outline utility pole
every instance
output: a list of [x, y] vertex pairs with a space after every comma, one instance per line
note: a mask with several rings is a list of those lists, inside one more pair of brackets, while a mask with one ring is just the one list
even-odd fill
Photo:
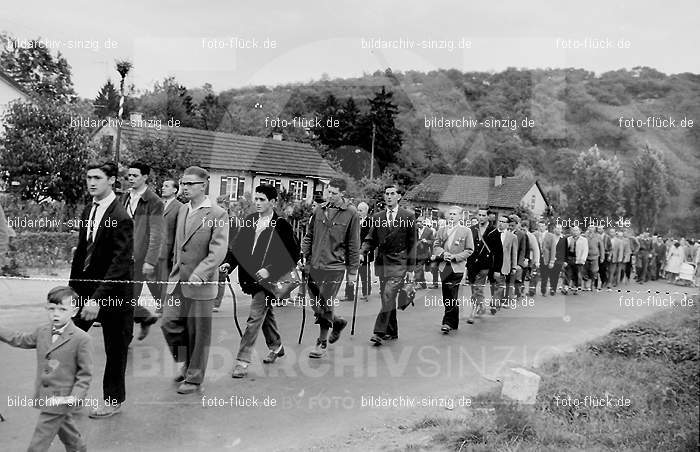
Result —
[[370, 173], [370, 179], [373, 180], [374, 159], [375, 147], [375, 141], [376, 127], [374, 121], [372, 124], [372, 131], [371, 152]]

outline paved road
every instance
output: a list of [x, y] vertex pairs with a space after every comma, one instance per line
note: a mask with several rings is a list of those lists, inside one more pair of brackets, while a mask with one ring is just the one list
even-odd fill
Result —
[[[116, 451], [205, 450], [277, 450], [297, 447], [363, 426], [448, 403], [457, 395], [473, 395], [488, 388], [511, 365], [535, 365], [552, 354], [570, 351], [578, 344], [601, 335], [615, 327], [665, 308], [669, 301], [680, 303], [684, 296], [659, 294], [656, 303], [647, 303], [650, 294], [588, 293], [577, 296], [534, 298], [534, 305], [501, 311], [495, 316], [486, 315], [474, 325], [463, 324], [457, 333], [445, 337], [439, 333], [442, 307], [430, 305], [441, 297], [438, 289], [418, 293], [416, 307], [399, 314], [400, 339], [377, 349], [367, 343], [380, 302], [376, 295], [359, 305], [355, 337], [349, 335], [349, 328], [324, 360], [310, 360], [306, 357], [317, 336], [312, 320], [307, 322], [302, 346], [296, 344], [301, 316], [299, 307], [276, 308], [287, 355], [270, 367], [258, 363], [266, 351], [263, 340], [257, 342], [258, 355], [246, 380], [230, 379], [239, 339], [233, 324], [231, 297], [227, 294], [222, 311], [216, 315], [210, 361], [203, 394], [183, 396], [177, 394], [171, 379], [175, 369], [160, 332], [156, 327], [144, 342], [133, 342], [127, 375], [127, 400], [124, 411], [113, 419], [98, 421], [84, 420], [84, 430], [92, 450]], [[25, 449], [37, 418], [34, 408], [8, 407], [9, 397], [32, 394], [35, 369], [33, 352], [0, 345], [3, 367], [0, 371], [0, 411], [8, 420], [0, 424], [3, 449], [12, 451]], [[31, 303], [16, 303], [27, 294], [38, 294], [41, 299], [52, 282], [45, 287], [34, 282], [13, 280], [0, 288], [0, 324], [29, 329], [45, 318], [42, 307]], [[100, 328], [90, 330], [95, 341], [96, 373], [89, 397], [100, 398], [104, 351]], [[624, 289], [698, 293], [694, 290], [656, 282], [644, 286], [633, 284]], [[396, 402], [409, 407], [397, 409], [366, 406], [368, 399], [380, 397], [404, 397]], [[248, 297], [238, 293], [240, 322], [244, 325], [248, 309]], [[350, 319], [353, 303], [340, 302], [339, 313]], [[56, 442], [51, 451], [64, 450]]]

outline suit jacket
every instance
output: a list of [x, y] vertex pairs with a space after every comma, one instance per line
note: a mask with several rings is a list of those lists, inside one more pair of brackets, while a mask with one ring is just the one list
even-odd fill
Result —
[[[83, 298], [91, 298], [97, 300], [103, 310], [108, 311], [134, 309], [131, 301], [133, 294], [132, 284], [112, 281], [129, 281], [133, 279], [133, 223], [117, 197], [107, 208], [95, 235], [92, 255], [88, 267], [84, 269], [87, 252], [87, 233], [90, 213], [92, 208], [91, 204], [87, 205], [82, 214], [77, 247], [74, 254], [71, 268], [69, 285]], [[84, 282], [79, 279], [99, 280], [99, 282]]]
[[[432, 252], [433, 245], [436, 238], [436, 233], [430, 226], [425, 226], [423, 231], [418, 238], [417, 247], [416, 258], [419, 264], [421, 264], [425, 261], [428, 260], [433, 253]], [[428, 242], [423, 242], [422, 240], [426, 240]]]
[[570, 236], [566, 238], [567, 250], [566, 258], [569, 263], [581, 264], [585, 264], [587, 258], [588, 252], [588, 242], [586, 238], [582, 234], [575, 241], [573, 254], [570, 249], [569, 242], [574, 240], [574, 236]]
[[[239, 281], [244, 292], [252, 295], [264, 289], [257, 283], [255, 275], [260, 269], [265, 268], [271, 276], [267, 280], [276, 281], [295, 266], [299, 255], [299, 247], [295, 239], [292, 226], [275, 212], [270, 222], [275, 227], [269, 226], [261, 232], [253, 249], [256, 225], [260, 214], [255, 213], [247, 216], [237, 234], [232, 246], [230, 246], [224, 262], [231, 266], [230, 271], [238, 267]], [[268, 241], [270, 244], [265, 256]]]
[[[141, 267], [144, 262], [148, 263], [154, 266], [157, 264], [160, 257], [163, 234], [163, 202], [150, 188], [146, 188], [145, 192], [140, 197], [136, 208], [133, 214], [133, 218], [134, 226], [133, 230], [134, 238], [134, 262], [137, 267]], [[128, 191], [121, 196], [121, 202], [124, 207], [129, 202], [130, 196]]]
[[[83, 405], [69, 406], [44, 406], [47, 399], [53, 396], [73, 396], [79, 399], [85, 399], [92, 377], [92, 347], [90, 335], [77, 327], [70, 320], [60, 337], [52, 344], [52, 330], [50, 324], [45, 324], [28, 333], [13, 331], [0, 326], [0, 340], [15, 347], [29, 349], [37, 349], [37, 369], [34, 395], [35, 401], [34, 406], [44, 412], [58, 414], [79, 410]], [[41, 399], [43, 405], [39, 405], [37, 399]]]
[[548, 261], [544, 261], [548, 264], [554, 264], [557, 262], [561, 263], [565, 261], [567, 253], [567, 237], [563, 235], [559, 237], [552, 233], [549, 233], [549, 235], [545, 240], [548, 242], [545, 246], [549, 259]]
[[[169, 277], [168, 294], [172, 293], [179, 282], [218, 282], [218, 268], [226, 257], [228, 242], [229, 222], [227, 212], [213, 202], [211, 207], [202, 207], [194, 211], [188, 220], [188, 205], [182, 205], [179, 210], [175, 237], [174, 265]], [[217, 286], [213, 284], [194, 285], [190, 284], [181, 284], [181, 291], [183, 296], [191, 299], [200, 300], [214, 299], [217, 294]]]
[[623, 247], [623, 260], [622, 262], [626, 263], [631, 261], [632, 249], [632, 243], [631, 238], [627, 237], [623, 237], [622, 239]]
[[517, 263], [517, 238], [511, 231], [505, 230], [499, 233], [502, 243], [502, 266], [500, 272], [504, 275], [510, 274], [513, 268]]
[[417, 231], [415, 225], [415, 214], [399, 206], [395, 220], [397, 226], [388, 226], [387, 221], [387, 211], [383, 210], [371, 216], [371, 228], [364, 240], [362, 247], [362, 252], [377, 250], [375, 258], [375, 274], [381, 278], [399, 277], [403, 278], [407, 271], [413, 271], [416, 263], [416, 251]]
[[[517, 251], [517, 265], [524, 267], [530, 267], [529, 256], [529, 240], [526, 232], [522, 230], [514, 232], [517, 239], [518, 244]], [[529, 259], [527, 265], [525, 263], [525, 259]]]
[[[371, 217], [368, 216], [363, 220], [360, 221], [360, 248], [364, 240], [371, 229], [370, 224]], [[374, 251], [369, 251], [365, 257], [365, 264], [370, 263], [374, 261]]]
[[483, 269], [487, 269], [493, 272], [500, 272], [503, 264], [503, 253], [502, 244], [499, 232], [495, 227], [488, 225], [481, 240], [479, 237], [479, 224], [470, 227], [474, 243], [474, 251], [468, 261], [469, 270], [475, 273]]
[[[469, 257], [474, 251], [474, 243], [471, 230], [465, 226], [461, 225], [457, 225], [454, 229], [452, 242], [448, 245], [449, 236], [447, 227], [442, 228], [437, 232], [433, 247], [433, 253], [437, 256], [442, 256], [445, 251], [454, 255], [454, 260], [450, 261], [454, 273], [464, 273], [466, 270], [466, 262]], [[447, 264], [445, 261], [440, 261], [439, 270], [442, 271]]]
[[613, 263], [620, 263], [624, 261], [624, 239], [616, 237], [611, 239], [611, 244], [610, 261]]
[[537, 238], [534, 233], [527, 231], [528, 241], [528, 250], [529, 266], [534, 267], [539, 266], [540, 262], [540, 250]]
[[163, 237], [161, 241], [161, 246], [159, 254], [159, 260], [166, 262], [168, 269], [172, 268], [174, 257], [174, 248], [175, 236], [177, 225], [177, 220], [182, 203], [176, 199], [174, 199], [163, 212]]

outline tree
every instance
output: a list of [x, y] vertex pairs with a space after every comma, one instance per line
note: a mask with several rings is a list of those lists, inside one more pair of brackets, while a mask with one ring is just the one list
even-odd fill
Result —
[[171, 119], [180, 120], [180, 125], [184, 127], [195, 127], [197, 124], [197, 119], [194, 114], [195, 112], [191, 97], [185, 87], [179, 84], [174, 77], [167, 77], [161, 82], [156, 82], [152, 91], [145, 93], [138, 102], [137, 109], [143, 113], [145, 117], [161, 119], [161, 121], [166, 122]]
[[77, 98], [72, 85], [70, 65], [60, 52], [54, 57], [40, 38], [19, 44], [17, 40], [6, 34], [0, 34], [0, 44], [3, 50], [0, 54], [0, 69], [6, 73], [31, 93], [48, 100], [67, 102], [72, 102]]
[[631, 178], [626, 191], [629, 195], [628, 201], [631, 217], [640, 230], [654, 230], [657, 224], [657, 220], [661, 211], [668, 204], [668, 170], [659, 152], [651, 148], [647, 145], [633, 161]]
[[71, 121], [75, 114], [70, 107], [46, 101], [29, 103], [19, 101], [12, 103], [4, 118], [4, 132], [0, 141], [0, 166], [5, 172], [5, 176], [9, 181], [18, 182], [20, 195], [24, 199], [30, 199], [39, 202], [46, 199], [61, 200], [72, 206], [81, 201], [85, 192], [84, 172], [89, 154], [89, 131], [81, 127], [72, 126]]
[[151, 187], [157, 190], [161, 187], [163, 180], [174, 177], [177, 178], [186, 168], [195, 164], [194, 160], [188, 147], [179, 145], [177, 137], [173, 134], [164, 135], [155, 132], [143, 134], [135, 144], [131, 144], [129, 157], [133, 160], [140, 160], [147, 164], [151, 167], [151, 173], [148, 181]]
[[564, 188], [568, 198], [569, 214], [574, 218], [593, 217], [615, 217], [624, 213], [622, 205], [622, 173], [619, 161], [616, 157], [608, 158], [603, 157], [596, 145], [580, 154], [573, 167], [571, 174], [571, 182]]
[[342, 132], [339, 127], [328, 127], [329, 121], [339, 120], [339, 113], [340, 107], [336, 98], [332, 93], [327, 96], [320, 115], [321, 127], [314, 127], [313, 131], [318, 137], [321, 143], [327, 146], [331, 149], [335, 149], [346, 143], [343, 142]]
[[398, 159], [398, 155], [401, 150], [402, 142], [402, 132], [395, 126], [395, 119], [398, 114], [398, 108], [392, 101], [393, 93], [386, 91], [384, 86], [380, 92], [376, 92], [374, 98], [370, 99], [370, 111], [361, 118], [359, 129], [360, 145], [365, 149], [372, 149], [372, 143], [373, 127], [374, 127], [375, 143], [374, 141], [375, 158], [382, 172], [390, 163], [396, 163]]
[[339, 128], [340, 139], [343, 144], [353, 145], [359, 143], [358, 126], [358, 119], [360, 116], [360, 112], [355, 102], [354, 98], [350, 95], [337, 113], [337, 118], [339, 121]]
[[117, 117], [119, 109], [120, 97], [119, 93], [109, 79], [100, 90], [94, 102], [94, 111], [95, 115], [101, 118], [113, 117]]

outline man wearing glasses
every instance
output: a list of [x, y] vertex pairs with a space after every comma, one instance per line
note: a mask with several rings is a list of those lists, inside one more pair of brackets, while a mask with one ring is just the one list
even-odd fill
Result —
[[217, 293], [218, 269], [226, 256], [228, 243], [229, 223], [227, 212], [213, 202], [205, 195], [210, 174], [202, 168], [193, 165], [185, 170], [180, 184], [183, 188], [184, 196], [190, 201], [180, 208], [175, 235], [174, 256], [174, 265], [169, 277], [168, 292], [169, 296], [164, 307], [161, 328], [175, 361], [183, 364], [174, 381], [180, 383], [177, 392], [181, 394], [189, 394], [199, 390], [204, 378], [211, 340], [212, 312]]

